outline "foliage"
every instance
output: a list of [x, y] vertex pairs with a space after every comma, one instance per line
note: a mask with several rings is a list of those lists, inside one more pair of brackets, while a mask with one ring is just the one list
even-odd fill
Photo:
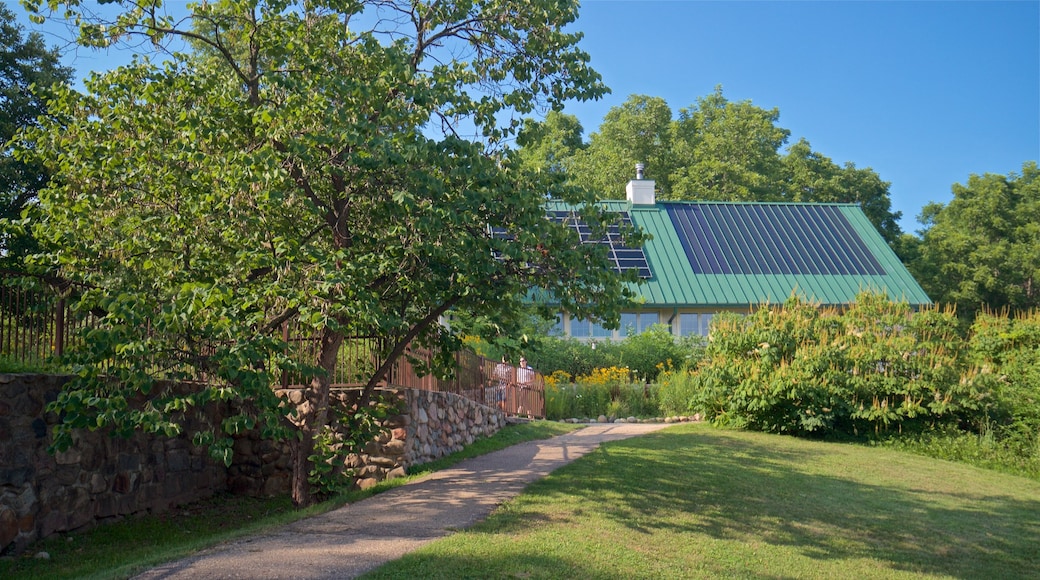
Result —
[[360, 455], [366, 446], [387, 430], [382, 425], [383, 420], [398, 410], [388, 401], [378, 399], [371, 402], [364, 408], [350, 408], [334, 407], [336, 418], [320, 430], [315, 441], [314, 452], [310, 458], [312, 466], [308, 480], [316, 491], [319, 498], [324, 499], [344, 492], [352, 488], [355, 482], [355, 471], [347, 466], [346, 462], [351, 455]]
[[642, 333], [631, 335], [618, 342], [606, 341], [594, 343], [567, 337], [539, 336], [534, 340], [528, 355], [532, 365], [545, 375], [550, 375], [556, 371], [563, 371], [571, 376], [590, 375], [595, 369], [622, 365], [630, 369], [634, 380], [644, 382], [653, 382], [663, 369], [696, 361], [703, 355], [702, 337], [687, 337], [677, 340], [666, 325], [653, 325]]
[[882, 438], [872, 442], [872, 444], [945, 460], [972, 465], [982, 468], [1040, 480], [1040, 439], [1036, 438], [1031, 442], [1021, 438], [1012, 438], [1000, 437], [991, 429], [979, 433], [949, 429], [940, 431], [932, 431], [916, 434]]
[[46, 185], [49, 175], [40, 162], [16, 157], [7, 144], [21, 128], [38, 125], [38, 118], [48, 113], [45, 102], [53, 84], [68, 84], [73, 70], [60, 65], [58, 50], [47, 48], [42, 35], [36, 32], [23, 36], [23, 28], [17, 24], [14, 13], [4, 5], [0, 5], [0, 90], [0, 142], [4, 145], [0, 151], [0, 270], [23, 270], [25, 257], [38, 250], [38, 244], [24, 229], [13, 223], [20, 220], [22, 213], [34, 209], [38, 191]]
[[971, 366], [962, 379], [972, 385], [975, 390], [987, 394], [983, 408], [984, 413], [974, 429], [979, 432], [995, 431], [1001, 443], [1025, 449], [1040, 459], [1040, 309], [1012, 316], [981, 312], [972, 326], [967, 348], [967, 353]]
[[909, 264], [913, 273], [934, 300], [958, 305], [958, 313], [968, 321], [982, 309], [1023, 311], [1040, 307], [1040, 169], [1035, 161], [1023, 163], [1021, 173], [971, 175], [966, 185], [954, 184], [953, 199], [946, 205], [935, 203], [925, 206], [919, 219], [924, 226], [916, 260]]
[[658, 389], [655, 385], [633, 382], [631, 369], [623, 367], [594, 368], [589, 374], [575, 377], [572, 383], [570, 375], [563, 371], [555, 371], [546, 379], [546, 417], [551, 420], [559, 420], [571, 418], [595, 418], [602, 415], [612, 418], [643, 417], [656, 417], [660, 415], [660, 406], [658, 400]]
[[676, 119], [664, 99], [634, 94], [621, 105], [611, 109], [586, 144], [581, 142], [582, 128], [575, 117], [553, 113], [541, 123], [532, 123], [530, 132], [520, 140], [522, 157], [529, 166], [567, 175], [572, 182], [598, 192], [604, 199], [623, 196], [621, 185], [633, 177], [636, 162], [645, 163], [647, 178], [655, 180], [660, 200], [694, 200], [858, 203], [887, 242], [898, 250], [901, 233], [898, 223], [901, 213], [892, 211], [888, 184], [870, 168], [860, 169], [849, 161], [842, 167], [813, 149], [805, 138], [790, 146], [785, 154], [779, 153], [791, 133], [778, 125], [779, 109], [763, 109], [747, 101], [732, 102], [718, 88], [710, 95], [698, 98], [694, 105], [680, 110]]
[[663, 397], [672, 405], [679, 405], [687, 398], [686, 412], [700, 412], [715, 423], [781, 433], [801, 434], [844, 433], [920, 430], [940, 424], [955, 424], [978, 410], [981, 394], [959, 381], [959, 341], [955, 316], [935, 308], [912, 314], [908, 305], [889, 301], [883, 294], [865, 292], [845, 311], [823, 309], [794, 297], [779, 307], [761, 307], [748, 317], [718, 316], [713, 322], [706, 358], [694, 372], [692, 394], [688, 380], [673, 381], [682, 391]]
[[[168, 432], [180, 430], [180, 417], [209, 400], [238, 402], [242, 416], [195, 439], [223, 455], [232, 429], [259, 422], [273, 434], [295, 431], [294, 499], [310, 502], [306, 481], [314, 439], [330, 421], [325, 404], [340, 345], [346, 336], [378, 334], [387, 344], [366, 386], [370, 390], [412, 343], [433, 348], [435, 373], [448, 373], [460, 338], [436, 321], [452, 309], [507, 320], [521, 315], [523, 298], [532, 287], [548, 291], [567, 312], [615, 321], [630, 291], [605, 264], [604, 249], [580, 243], [574, 231], [545, 219], [543, 191], [553, 189], [562, 200], [584, 207], [585, 220], [597, 228], [602, 217], [590, 193], [559, 185], [557, 177], [529, 172], [503, 145], [516, 135], [523, 115], [602, 95], [606, 90], [577, 45], [581, 34], [563, 31], [577, 16], [576, 2], [537, 0], [522, 8], [505, 0], [468, 2], [354, 1], [204, 2], [190, 5], [184, 19], [165, 16], [160, 0], [111, 2], [117, 15], [107, 23], [74, 0], [28, 0], [32, 12], [59, 11], [80, 25], [80, 43], [101, 47], [147, 39], [154, 55], [170, 58], [159, 65], [140, 55], [132, 64], [86, 80], [86, 93], [60, 89], [50, 104], [53, 119], [21, 135], [22, 158], [42, 161], [57, 177], [40, 195], [41, 211], [32, 228], [52, 248], [40, 262], [89, 287], [79, 308], [104, 313], [79, 358], [79, 377], [51, 408], [68, 418], [64, 428], [112, 425], [118, 433], [137, 427]], [[287, 420], [269, 386], [280, 370], [306, 375], [307, 401]], [[321, 346], [314, 357], [295, 357], [278, 332], [286, 323]], [[199, 391], [176, 397], [152, 394], [157, 379], [207, 379]], [[165, 54], [166, 42], [189, 39], [191, 52]], [[129, 412], [127, 400], [144, 395], [146, 406]], [[495, 237], [490, 225], [510, 234]]]
[[696, 399], [698, 395], [699, 383], [695, 379], [695, 374], [685, 368], [665, 370], [658, 375], [656, 383], [662, 414], [666, 416], [679, 416], [684, 415], [697, 407]]

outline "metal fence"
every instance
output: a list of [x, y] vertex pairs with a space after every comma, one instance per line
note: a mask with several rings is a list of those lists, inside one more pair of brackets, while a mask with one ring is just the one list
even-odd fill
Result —
[[[0, 339], [0, 356], [8, 362], [28, 366], [45, 365], [80, 344], [83, 330], [94, 327], [98, 322], [95, 316], [74, 311], [71, 307], [73, 301], [46, 285], [28, 283], [16, 275], [0, 273]], [[493, 361], [466, 350], [455, 353], [455, 371], [450, 379], [440, 379], [419, 369], [429, 369], [433, 358], [428, 350], [409, 347], [405, 355], [398, 358], [380, 385], [453, 393], [500, 409], [510, 415], [544, 418], [544, 380], [540, 373]], [[354, 388], [362, 386], [382, 363], [381, 353], [386, 352], [384, 339], [373, 336], [358, 336], [344, 340], [331, 381], [334, 388]], [[317, 338], [298, 335], [287, 324], [281, 331], [293, 357], [299, 360], [316, 360], [320, 342]], [[305, 377], [283, 371], [280, 382], [282, 388], [302, 387]]]

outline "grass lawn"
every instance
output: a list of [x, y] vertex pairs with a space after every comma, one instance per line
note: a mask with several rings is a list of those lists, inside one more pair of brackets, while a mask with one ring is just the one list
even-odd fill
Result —
[[704, 425], [683, 425], [650, 435], [610, 444], [530, 486], [523, 495], [499, 508], [487, 521], [380, 568], [364, 578], [730, 578], [1036, 578], [1040, 572], [1040, 482], [892, 450], [853, 445], [814, 442], [773, 435], [715, 430]]

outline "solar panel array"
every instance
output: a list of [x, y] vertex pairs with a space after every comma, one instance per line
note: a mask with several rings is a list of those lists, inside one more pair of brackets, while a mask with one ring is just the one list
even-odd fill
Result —
[[549, 218], [556, 222], [561, 223], [576, 230], [582, 243], [593, 243], [604, 244], [609, 247], [609, 257], [615, 270], [620, 273], [630, 270], [635, 270], [640, 278], [647, 279], [653, 277], [643, 249], [630, 247], [624, 244], [621, 233], [622, 229], [632, 229], [632, 221], [628, 212], [617, 212], [618, 220], [608, 226], [606, 236], [598, 239], [593, 238], [592, 228], [582, 220], [580, 216], [574, 211], [549, 211]]
[[[652, 274], [644, 252], [642, 248], [633, 248], [624, 244], [621, 234], [622, 228], [632, 228], [632, 222], [628, 212], [618, 212], [619, 221], [608, 226], [606, 237], [594, 239], [591, 227], [583, 221], [575, 211], [550, 211], [547, 216], [554, 221], [573, 228], [578, 233], [582, 243], [591, 243], [604, 244], [608, 246], [608, 255], [614, 269], [619, 273], [630, 270], [635, 270], [638, 276], [645, 279], [651, 278]], [[492, 227], [491, 232], [494, 237], [512, 241], [515, 237], [502, 227]]]
[[886, 275], [884, 270], [837, 206], [820, 206], [773, 204], [721, 204], [663, 204], [674, 226], [694, 272], [707, 274]]

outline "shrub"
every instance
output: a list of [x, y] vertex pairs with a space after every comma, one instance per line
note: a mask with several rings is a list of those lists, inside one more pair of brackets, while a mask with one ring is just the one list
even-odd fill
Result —
[[952, 312], [933, 309], [914, 314], [906, 304], [892, 302], [880, 294], [862, 293], [848, 310], [823, 309], [794, 297], [778, 307], [761, 307], [749, 316], [723, 315], [714, 319], [705, 359], [691, 378], [683, 380], [665, 396], [671, 412], [700, 412], [715, 423], [773, 432], [800, 434], [837, 432], [848, 433], [919, 430], [936, 425], [956, 423], [975, 405], [970, 397], [961, 396], [971, 388], [959, 382], [957, 321]]

